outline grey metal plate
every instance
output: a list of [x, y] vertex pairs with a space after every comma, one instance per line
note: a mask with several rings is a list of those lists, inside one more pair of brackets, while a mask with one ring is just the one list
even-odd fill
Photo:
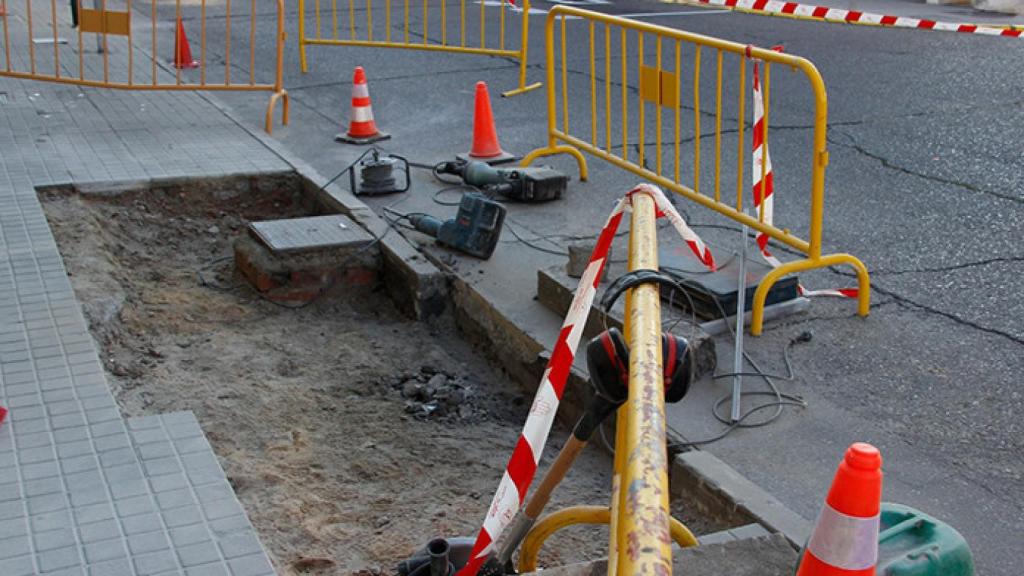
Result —
[[345, 215], [330, 215], [289, 219], [253, 222], [249, 226], [250, 232], [274, 252], [294, 252], [346, 246], [347, 247], [364, 245], [374, 240], [371, 235]]

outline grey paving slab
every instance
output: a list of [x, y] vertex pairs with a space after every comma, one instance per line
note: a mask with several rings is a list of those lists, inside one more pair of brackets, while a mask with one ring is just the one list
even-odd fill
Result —
[[[163, 574], [274, 574], [272, 566], [193, 415], [175, 414], [125, 422], [109, 389], [98, 356], [37, 195], [36, 187], [69, 184], [102, 187], [113, 181], [145, 182], [154, 178], [220, 176], [237, 173], [287, 170], [290, 166], [198, 93], [120, 92], [0, 78], [0, 92], [6, 96], [0, 111], [0, 401], [11, 412], [0, 430], [0, 575], [65, 574], [100, 576]], [[126, 49], [110, 51], [111, 70], [126, 70]], [[25, 31], [15, 25], [9, 41], [14, 48], [26, 43]], [[96, 70], [101, 60], [94, 52], [83, 56], [88, 69]], [[23, 7], [11, 6], [9, 18], [24, 18]]]

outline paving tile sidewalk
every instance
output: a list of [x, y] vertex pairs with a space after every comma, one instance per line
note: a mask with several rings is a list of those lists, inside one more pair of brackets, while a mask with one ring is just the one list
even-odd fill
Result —
[[[107, 384], [104, 372], [36, 194], [39, 186], [284, 171], [292, 168], [201, 96], [193, 93], [119, 92], [1, 78], [0, 115], [0, 403], [11, 411], [0, 431], [0, 573], [9, 576], [36, 574], [114, 575], [185, 574], [261, 575], [274, 573], [267, 556], [192, 413], [188, 412], [123, 420]], [[111, 66], [125, 65], [123, 54], [111, 53]]]

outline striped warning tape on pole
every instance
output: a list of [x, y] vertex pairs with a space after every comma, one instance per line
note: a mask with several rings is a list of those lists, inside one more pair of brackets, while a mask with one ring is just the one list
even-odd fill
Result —
[[923, 29], [1008, 37], [1024, 38], [1024, 27], [954, 23], [866, 12], [776, 0], [684, 0], [676, 3], [696, 4], [733, 9], [738, 11], [818, 21], [888, 27]]
[[[764, 99], [759, 74], [759, 61], [755, 60], [753, 66], [753, 109], [752, 164], [753, 194], [755, 210], [762, 215], [759, 219], [769, 225], [773, 225], [774, 179], [772, 166], [767, 143], [764, 113]], [[834, 289], [808, 290], [801, 285], [797, 285], [799, 294], [806, 297], [821, 296], [831, 296], [851, 298], [858, 298], [858, 289]], [[764, 260], [774, 268], [781, 266], [781, 262], [768, 250], [769, 235], [761, 231], [756, 237], [756, 243]], [[781, 46], [772, 48], [781, 51]]]
[[704, 243], [687, 225], [659, 188], [648, 184], [640, 184], [624, 196], [614, 208], [601, 231], [587, 267], [582, 275], [523, 428], [489, 508], [472, 550], [469, 561], [456, 576], [475, 576], [500, 536], [522, 505], [535, 474], [563, 392], [607, 259], [608, 252], [632, 196], [636, 193], [648, 193], [655, 198], [659, 216], [667, 217], [699, 260], [713, 271], [715, 266], [711, 252]]

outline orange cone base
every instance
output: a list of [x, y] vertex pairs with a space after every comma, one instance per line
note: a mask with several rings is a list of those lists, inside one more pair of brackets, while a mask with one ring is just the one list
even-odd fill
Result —
[[352, 144], [361, 145], [369, 144], [379, 141], [386, 140], [391, 138], [390, 134], [378, 131], [377, 133], [372, 135], [361, 137], [350, 136], [348, 133], [341, 133], [335, 136], [335, 141]]
[[470, 153], [460, 153], [456, 155], [457, 160], [463, 162], [467, 162], [470, 160], [481, 161], [491, 165], [513, 162], [521, 159], [521, 157], [502, 150], [501, 153], [495, 156], [486, 157], [473, 155]]

